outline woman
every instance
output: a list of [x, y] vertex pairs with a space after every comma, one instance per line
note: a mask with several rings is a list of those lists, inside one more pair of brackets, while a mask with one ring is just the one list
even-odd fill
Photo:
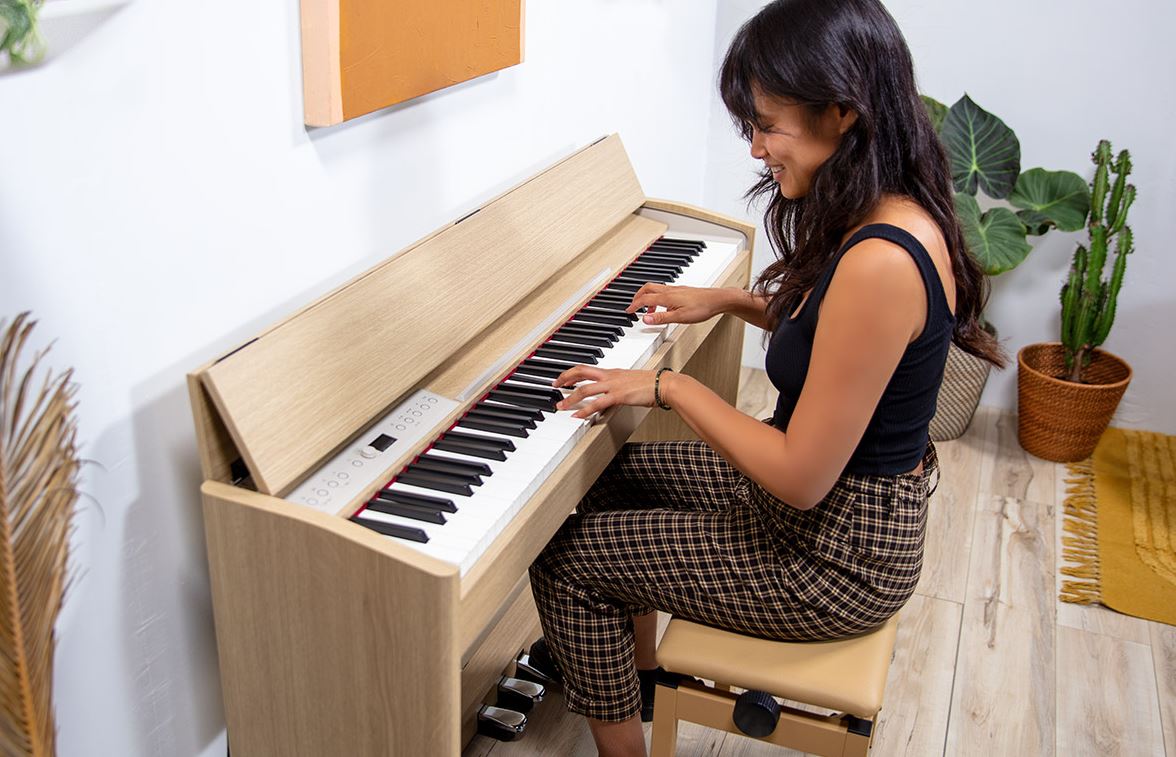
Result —
[[920, 577], [929, 482], [937, 463], [927, 435], [949, 342], [998, 365], [1004, 361], [996, 343], [977, 325], [986, 287], [979, 268], [967, 254], [957, 220], [946, 157], [917, 94], [909, 51], [894, 22], [878, 0], [778, 0], [766, 6], [737, 33], [722, 67], [720, 86], [724, 102], [765, 170], [751, 195], [770, 195], [765, 221], [778, 260], [763, 272], [750, 292], [646, 284], [628, 310], [646, 308], [645, 323], [694, 323], [728, 312], [771, 333], [765, 368], [781, 395], [770, 425], [745, 416], [695, 379], [674, 373], [572, 367], [555, 381], [557, 387], [579, 385], [564, 401], [565, 408], [594, 395], [579, 416], [620, 404], [673, 408], [703, 441], [627, 444], [530, 569], [532, 585], [550, 651], [563, 676], [568, 707], [586, 716], [601, 755], [645, 754], [639, 715], [652, 704], [655, 609], [716, 627], [779, 640], [830, 639], [875, 628], [903, 606]]

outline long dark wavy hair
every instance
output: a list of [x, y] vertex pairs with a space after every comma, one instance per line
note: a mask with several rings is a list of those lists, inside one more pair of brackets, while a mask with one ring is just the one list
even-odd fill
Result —
[[956, 318], [953, 340], [962, 350], [1002, 367], [1007, 359], [994, 337], [980, 326], [980, 314], [988, 294], [986, 276], [967, 250], [954, 207], [952, 181], [947, 156], [916, 89], [911, 54], [895, 22], [879, 0], [774, 0], [740, 28], [725, 57], [720, 76], [722, 100], [748, 143], [760, 119], [754, 100], [756, 91], [805, 106], [812, 122], [831, 105], [853, 110], [858, 116], [831, 157], [818, 168], [804, 198], [785, 198], [767, 169], [747, 194], [749, 200], [769, 196], [764, 222], [778, 259], [761, 273], [752, 291], [768, 298], [768, 319], [773, 325], [813, 285], [839, 249], [844, 234], [861, 224], [886, 193], [910, 198], [931, 215], [943, 233], [951, 259], [956, 285]]

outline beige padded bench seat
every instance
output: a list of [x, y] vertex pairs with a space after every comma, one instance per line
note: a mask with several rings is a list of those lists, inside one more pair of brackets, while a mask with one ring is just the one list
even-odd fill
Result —
[[726, 687], [763, 691], [781, 698], [835, 712], [840, 715], [821, 716], [784, 706], [777, 729], [763, 740], [818, 754], [846, 755], [867, 753], [872, 734], [872, 721], [880, 709], [897, 630], [897, 615], [872, 632], [833, 641], [815, 642], [780, 642], [746, 636], [672, 618], [658, 647], [657, 662], [669, 672], [715, 681], [719, 686], [715, 688], [683, 684], [676, 687], [659, 685], [656, 694], [653, 745], [654, 756], [673, 754], [678, 720], [686, 720], [740, 734], [732, 719], [735, 697]]

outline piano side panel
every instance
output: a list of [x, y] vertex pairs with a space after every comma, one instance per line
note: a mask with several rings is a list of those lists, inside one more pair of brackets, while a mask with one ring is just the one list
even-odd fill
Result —
[[581, 151], [419, 245], [387, 261], [315, 303], [207, 369], [203, 378], [261, 492], [282, 493], [365, 424], [391, 405], [472, 337], [503, 317], [641, 205], [644, 196], [618, 137], [613, 136]]
[[220, 418], [219, 413], [195, 372], [187, 376], [187, 381], [203, 475], [205, 480], [228, 482], [232, 479], [231, 466], [240, 456], [228, 430]]
[[229, 740], [234, 755], [307, 755], [457, 754], [460, 749], [460, 659], [457, 647], [457, 575], [452, 568], [428, 559], [405, 560], [391, 554], [401, 551], [381, 536], [346, 521], [288, 505], [268, 496], [209, 481], [202, 488], [215, 622]]
[[[647, 199], [643, 204], [643, 208], [656, 211], [662, 211], [686, 218], [715, 224], [732, 230], [746, 237], [746, 248], [750, 250], [754, 247], [755, 226], [743, 220], [685, 203], [659, 199]], [[738, 285], [744, 286], [746, 282]]]
[[[462, 580], [460, 615], [462, 619], [460, 650], [468, 650], [508, 597], [516, 582], [620, 448], [633, 434], [650, 413], [650, 408], [616, 407], [607, 412], [607, 422], [595, 424], [573, 453], [560, 464], [489, 549]], [[717, 329], [720, 318], [682, 329], [657, 351], [646, 365], [648, 370], [666, 366], [680, 371], [709, 338], [724, 340], [742, 332], [733, 328]], [[747, 280], [751, 264], [750, 252], [745, 250], [731, 263], [716, 286], [742, 286]], [[738, 375], [739, 362], [737, 350], [731, 368]]]
[[[713, 390], [732, 405], [736, 405], [738, 390], [744, 330], [744, 322], [733, 315], [725, 315], [719, 319], [714, 331], [683, 367], [681, 372], [695, 378]], [[698, 439], [697, 434], [674, 412], [651, 412], [629, 441], [634, 442]]]

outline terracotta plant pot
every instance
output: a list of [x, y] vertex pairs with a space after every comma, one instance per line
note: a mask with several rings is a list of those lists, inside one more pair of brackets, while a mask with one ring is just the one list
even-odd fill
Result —
[[1057, 462], [1071, 462], [1089, 458], [1109, 423], [1131, 379], [1132, 371], [1127, 363], [1111, 353], [1095, 348], [1091, 363], [1084, 372], [1085, 383], [1075, 383], [1059, 378], [1066, 374], [1063, 345], [1055, 342], [1028, 345], [1018, 352], [1018, 437], [1023, 448], [1041, 458]]

